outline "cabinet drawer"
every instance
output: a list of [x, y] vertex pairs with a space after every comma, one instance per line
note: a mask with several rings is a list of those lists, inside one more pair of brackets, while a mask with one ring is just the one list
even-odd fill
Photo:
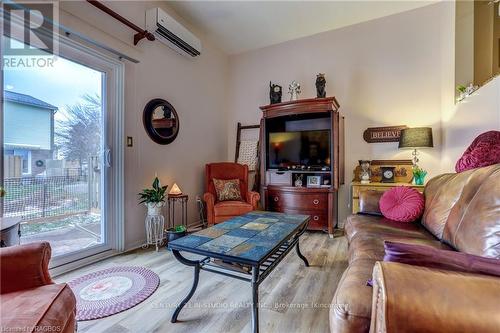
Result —
[[306, 210], [326, 210], [328, 207], [328, 195], [324, 193], [312, 193], [308, 194], [277, 191], [268, 191], [268, 203], [270, 208], [282, 208]]
[[310, 211], [304, 210], [286, 209], [286, 208], [281, 212], [285, 213], [294, 214], [310, 215], [310, 220], [308, 226], [308, 230], [327, 230], [328, 228], [328, 217], [327, 212]]

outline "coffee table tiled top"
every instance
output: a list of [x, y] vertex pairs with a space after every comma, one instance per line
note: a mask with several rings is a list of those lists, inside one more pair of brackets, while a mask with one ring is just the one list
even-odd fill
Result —
[[291, 235], [300, 230], [309, 219], [309, 216], [303, 215], [297, 215], [263, 211], [254, 211], [192, 234], [176, 240], [169, 243], [169, 248], [180, 251], [184, 250], [190, 252], [222, 259], [234, 259], [234, 261], [254, 265], [258, 265], [279, 245], [288, 239]]

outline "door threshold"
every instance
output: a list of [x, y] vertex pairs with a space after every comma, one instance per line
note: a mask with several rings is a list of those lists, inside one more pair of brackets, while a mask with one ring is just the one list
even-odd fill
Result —
[[90, 265], [102, 260], [118, 255], [122, 253], [116, 250], [109, 249], [105, 251], [80, 259], [60, 265], [55, 267], [51, 267], [49, 270], [51, 277], [56, 277], [67, 273], [74, 270]]

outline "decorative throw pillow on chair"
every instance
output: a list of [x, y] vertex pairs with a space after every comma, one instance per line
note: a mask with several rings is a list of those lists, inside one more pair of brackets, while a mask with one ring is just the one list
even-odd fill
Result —
[[242, 201], [242, 198], [240, 190], [240, 183], [239, 179], [222, 180], [213, 178], [213, 182], [215, 187], [218, 201]]

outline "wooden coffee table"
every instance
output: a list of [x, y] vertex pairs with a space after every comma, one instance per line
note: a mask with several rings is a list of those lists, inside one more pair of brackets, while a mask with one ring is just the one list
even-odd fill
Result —
[[[177, 260], [186, 265], [194, 267], [194, 279], [192, 287], [189, 293], [179, 304], [173, 314], [171, 322], [175, 323], [180, 312], [194, 294], [198, 284], [200, 270], [204, 270], [245, 281], [250, 282], [252, 287], [252, 332], [259, 332], [258, 305], [258, 286], [274, 269], [295, 246], [297, 254], [304, 262], [305, 266], [309, 266], [307, 259], [301, 254], [299, 246], [299, 239], [306, 229], [311, 217], [304, 215], [295, 215], [272, 212], [254, 211], [213, 226], [169, 243], [168, 246]], [[199, 260], [191, 260], [182, 256], [180, 251], [196, 254], [204, 256]]]

